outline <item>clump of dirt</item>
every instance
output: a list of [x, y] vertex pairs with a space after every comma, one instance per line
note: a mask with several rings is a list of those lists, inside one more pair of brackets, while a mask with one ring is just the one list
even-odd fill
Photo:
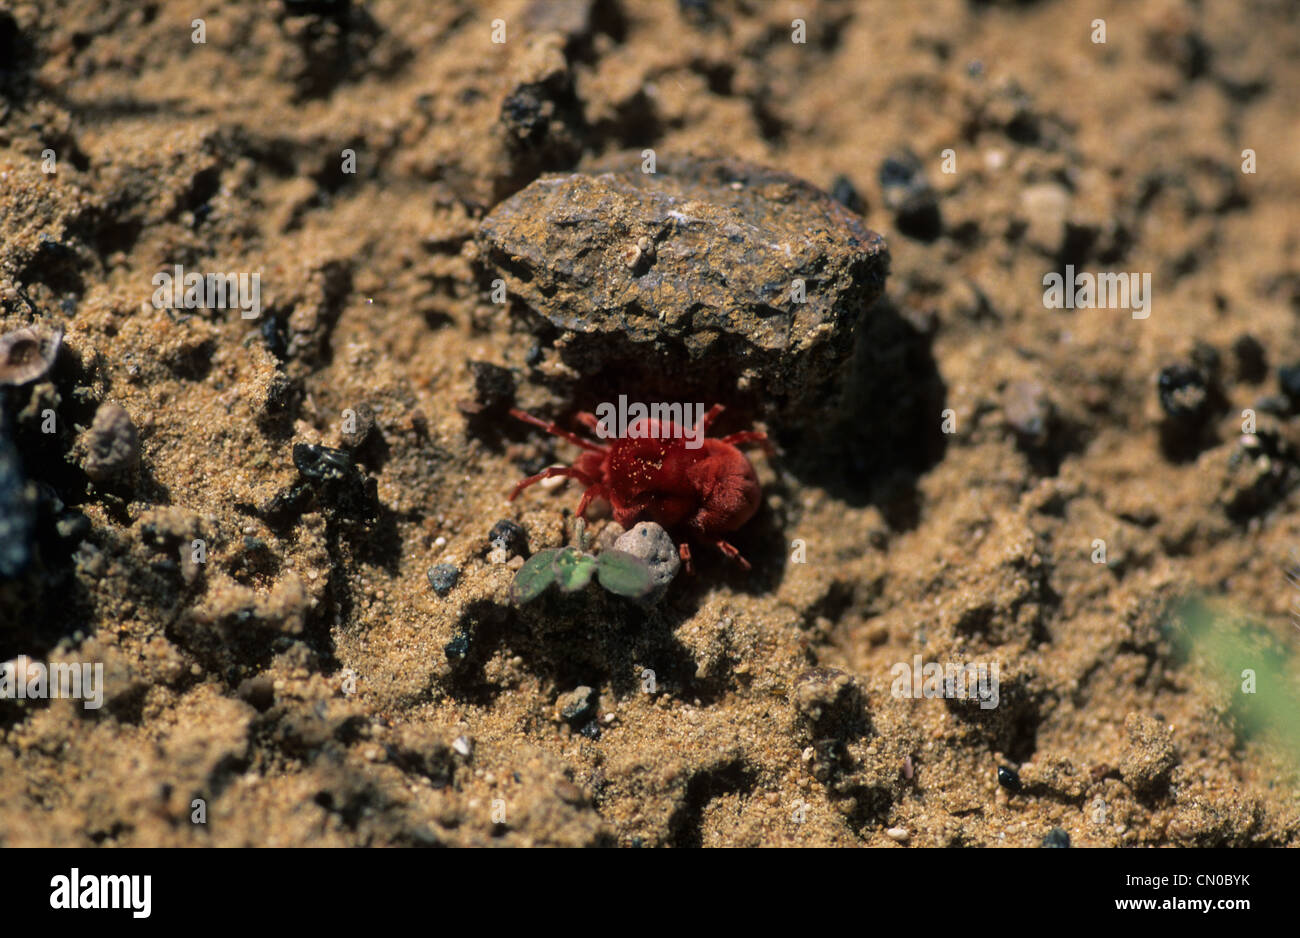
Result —
[[[0, 699], [0, 843], [15, 845], [878, 845], [1295, 845], [1300, 838], [1296, 751], [1278, 721], [1299, 695], [1287, 565], [1300, 538], [1297, 235], [1297, 12], [1278, 3], [1172, 0], [1151, 4], [929, 2], [877, 11], [845, 0], [660, 2], [617, 0], [341, 4], [227, 2], [203, 17], [179, 2], [17, 1], [0, 12], [0, 330], [13, 374], [0, 385], [0, 662], [102, 666], [102, 707], [70, 699]], [[574, 457], [571, 446], [508, 417], [513, 406], [574, 426], [574, 412], [605, 400], [671, 398], [694, 380], [728, 406], [720, 434], [766, 419], [779, 453], [753, 456], [764, 503], [733, 539], [753, 571], [701, 550], [656, 605], [593, 590], [512, 605], [509, 586], [524, 557], [574, 540], [573, 485], [505, 497], [518, 479]], [[634, 179], [618, 197], [640, 206], [683, 165], [764, 167], [771, 218], [717, 252], [713, 291], [749, 319], [737, 335], [806, 334], [810, 358], [705, 344], [683, 325], [680, 384], [647, 357], [588, 369], [574, 322], [559, 321], [540, 231], [561, 217], [553, 205], [514, 233], [501, 269], [502, 215], [557, 179], [594, 186], [613, 160], [650, 149], [666, 176]], [[634, 322], [625, 287], [673, 264], [671, 284], [695, 284], [680, 245], [630, 224], [599, 243], [625, 248], [619, 280], [584, 247], [611, 215], [567, 232], [573, 266], [607, 305], [583, 311], [609, 335], [662, 334], [656, 308]], [[808, 304], [761, 307], [771, 268], [757, 237], [812, 204], [841, 229], [879, 232], [889, 246], [889, 280], [880, 253], [813, 230], [777, 258], [783, 290], [804, 278]], [[157, 303], [157, 278], [257, 273], [259, 306]], [[1048, 275], [1123, 273], [1150, 291], [1102, 307], [1047, 303]], [[996, 694], [948, 692], [945, 677], [996, 674]], [[1199, 592], [1214, 615], [1189, 628], [1183, 600]], [[593, 544], [611, 544], [620, 532], [594, 518]]]
[[608, 384], [609, 374], [648, 393], [734, 398], [740, 389], [773, 418], [790, 420], [835, 401], [836, 379], [861, 318], [882, 290], [889, 258], [882, 238], [864, 227], [859, 218], [812, 185], [785, 174], [737, 161], [678, 157], [662, 162], [648, 156], [630, 170], [543, 176], [493, 210], [479, 225], [479, 241], [502, 286], [555, 332], [562, 361], [585, 379]]

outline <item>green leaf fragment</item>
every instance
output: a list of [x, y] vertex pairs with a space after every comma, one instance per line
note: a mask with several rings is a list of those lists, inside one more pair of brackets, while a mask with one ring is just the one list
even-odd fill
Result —
[[512, 600], [517, 604], [523, 604], [532, 601], [542, 594], [555, 580], [553, 561], [560, 550], [555, 548], [540, 551], [533, 555], [517, 572], [510, 589]]
[[586, 554], [582, 554], [572, 548], [564, 548], [552, 561], [553, 576], [562, 591], [573, 592], [586, 586], [591, 580], [597, 566], [596, 558]]
[[653, 591], [655, 585], [650, 567], [641, 559], [627, 552], [611, 549], [601, 552], [597, 559], [599, 583], [605, 590], [624, 596], [636, 598], [644, 597]]

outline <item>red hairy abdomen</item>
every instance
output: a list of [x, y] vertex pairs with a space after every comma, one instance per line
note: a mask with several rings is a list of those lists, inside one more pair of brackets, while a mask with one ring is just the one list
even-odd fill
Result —
[[624, 438], [612, 441], [602, 477], [610, 494], [615, 520], [625, 526], [647, 518], [669, 529], [683, 524], [698, 532], [707, 534], [736, 530], [754, 515], [761, 497], [758, 481], [747, 458], [738, 449], [717, 439], [704, 439], [698, 448], [688, 448], [684, 439], [650, 439]]
[[737, 530], [755, 514], [761, 501], [761, 489], [755, 473], [747, 457], [735, 447], [720, 440], [705, 439], [702, 454], [688, 469], [688, 476], [693, 488], [699, 493], [700, 505], [695, 517], [689, 520], [690, 526], [701, 533], [712, 534]]

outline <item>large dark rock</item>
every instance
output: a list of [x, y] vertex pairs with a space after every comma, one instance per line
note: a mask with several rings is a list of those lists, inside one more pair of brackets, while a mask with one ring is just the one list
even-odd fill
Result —
[[[821, 404], [834, 389], [861, 316], [883, 289], [889, 258], [883, 238], [864, 227], [860, 218], [814, 186], [790, 175], [735, 160], [684, 157], [659, 160], [656, 174], [642, 173], [639, 158], [601, 171], [544, 175], [496, 207], [481, 223], [478, 237], [484, 260], [537, 317], [560, 331], [557, 344], [565, 361], [584, 376], [611, 375], [628, 394], [692, 394], [730, 400], [740, 389], [769, 416], [795, 416]], [[803, 280], [802, 302], [795, 281]]]

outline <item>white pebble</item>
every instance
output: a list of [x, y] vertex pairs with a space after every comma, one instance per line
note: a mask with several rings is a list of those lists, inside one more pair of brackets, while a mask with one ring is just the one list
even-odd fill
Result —
[[[552, 490], [565, 483], [567, 477], [561, 476], [553, 476], [542, 480], [538, 483], [545, 489]], [[563, 464], [558, 463], [549, 468], [563, 467]]]
[[910, 833], [907, 829], [899, 827], [895, 827], [886, 830], [886, 836], [895, 841], [900, 842], [904, 842], [909, 839]]

